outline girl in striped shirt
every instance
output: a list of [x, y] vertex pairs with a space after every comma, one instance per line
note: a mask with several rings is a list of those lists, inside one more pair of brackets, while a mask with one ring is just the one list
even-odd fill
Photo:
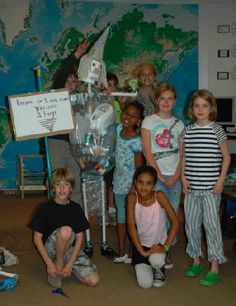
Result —
[[198, 277], [203, 271], [203, 267], [200, 263], [200, 257], [202, 257], [201, 244], [201, 226], [204, 225], [206, 235], [208, 260], [210, 263], [210, 271], [199, 281], [200, 285], [207, 286], [212, 286], [219, 282], [221, 278], [219, 271], [219, 264], [226, 262], [223, 250], [223, 244], [220, 224], [219, 213], [221, 198], [225, 177], [227, 173], [230, 162], [230, 155], [228, 147], [226, 134], [221, 126], [215, 122], [217, 115], [216, 101], [212, 93], [205, 89], [194, 92], [190, 104], [188, 114], [193, 123], [186, 126], [180, 136], [180, 144], [182, 164], [182, 182], [185, 199], [184, 207], [185, 211], [185, 226], [188, 242], [186, 252], [194, 260], [185, 272], [185, 277]]

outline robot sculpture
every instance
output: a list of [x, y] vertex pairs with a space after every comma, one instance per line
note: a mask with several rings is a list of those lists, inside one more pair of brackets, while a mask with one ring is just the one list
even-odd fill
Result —
[[[103, 49], [109, 32], [109, 28], [107, 28], [93, 46], [90, 50], [88, 54], [84, 55], [81, 59], [78, 71], [79, 80], [83, 82], [87, 85], [87, 92], [79, 93], [72, 97], [72, 106], [74, 111], [76, 126], [75, 130], [70, 136], [71, 150], [81, 169], [81, 178], [83, 201], [84, 211], [87, 218], [89, 218], [89, 213], [97, 213], [101, 215], [102, 219], [102, 235], [101, 254], [107, 256], [114, 256], [116, 252], [106, 243], [106, 211], [105, 188], [104, 174], [113, 168], [113, 157], [115, 137], [115, 113], [113, 107], [112, 98], [101, 93], [96, 89], [107, 86], [105, 65], [102, 59], [103, 55]], [[93, 254], [93, 247], [90, 237], [90, 230], [86, 230], [85, 253], [90, 256]]]

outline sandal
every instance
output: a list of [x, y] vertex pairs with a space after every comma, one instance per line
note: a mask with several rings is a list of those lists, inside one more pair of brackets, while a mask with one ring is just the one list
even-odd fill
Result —
[[200, 275], [203, 271], [203, 266], [196, 264], [191, 264], [185, 272], [184, 274], [187, 278], [188, 277], [194, 278]]
[[221, 277], [221, 275], [219, 273], [209, 272], [199, 281], [199, 284], [203, 286], [207, 286], [210, 287], [216, 285], [219, 281], [220, 283]]

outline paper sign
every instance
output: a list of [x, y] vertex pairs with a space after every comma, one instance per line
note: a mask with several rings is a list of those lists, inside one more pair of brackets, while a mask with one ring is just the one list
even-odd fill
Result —
[[52, 135], [69, 133], [74, 130], [73, 114], [70, 102], [69, 92], [64, 89], [48, 92], [37, 92], [33, 94], [25, 94], [13, 96], [9, 96], [10, 113], [16, 140], [39, 138]]

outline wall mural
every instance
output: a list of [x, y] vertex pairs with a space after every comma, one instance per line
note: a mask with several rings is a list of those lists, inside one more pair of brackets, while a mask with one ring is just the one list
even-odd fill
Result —
[[110, 33], [104, 51], [104, 59], [108, 71], [116, 72], [121, 83], [129, 77], [132, 70], [138, 63], [149, 62], [154, 64], [158, 71], [158, 81], [168, 81], [176, 87], [178, 98], [175, 110], [176, 115], [184, 120], [183, 110], [186, 100], [190, 93], [198, 87], [198, 5], [132, 4], [53, 0], [32, 1], [28, 0], [14, 0], [10, 1], [0, 0], [0, 143], [0, 189], [15, 189], [17, 177], [17, 154], [37, 153], [39, 149], [39, 140], [28, 140], [16, 142], [13, 137], [9, 123], [9, 108], [7, 100], [8, 96], [35, 91], [35, 78], [33, 69], [39, 65], [42, 67], [43, 76], [43, 87], [46, 91], [50, 88], [53, 74], [60, 64], [86, 36], [90, 42], [95, 41], [105, 28], [110, 24]]

